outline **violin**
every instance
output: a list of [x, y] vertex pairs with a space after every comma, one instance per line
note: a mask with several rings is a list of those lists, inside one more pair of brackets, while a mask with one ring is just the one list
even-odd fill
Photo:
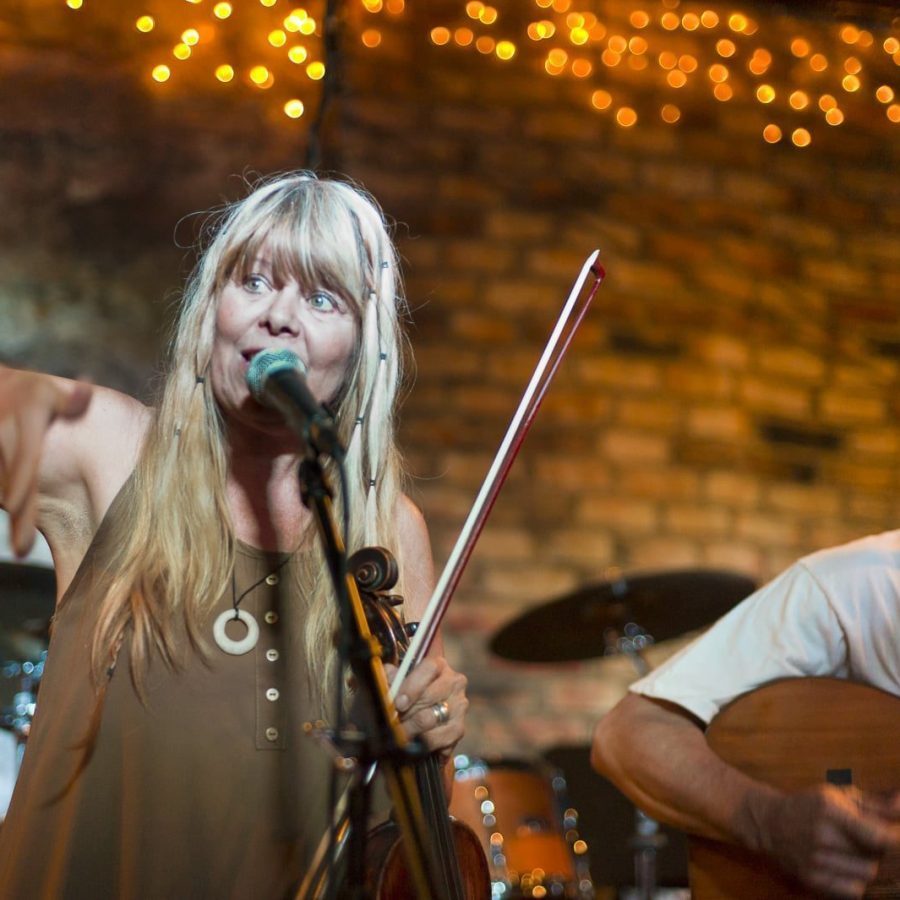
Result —
[[[416, 765], [416, 779], [423, 806], [425, 821], [447, 900], [483, 900], [491, 896], [489, 868], [479, 838], [469, 826], [450, 817], [444, 788], [442, 766], [437, 753], [429, 753]], [[378, 547], [367, 547], [355, 553], [348, 563], [359, 588], [369, 627], [381, 646], [383, 661], [399, 665], [416, 628], [415, 623], [404, 624], [396, 610], [403, 598], [389, 592], [397, 582], [398, 573], [396, 561], [388, 551]], [[394, 822], [389, 820], [373, 829], [367, 836], [367, 884], [371, 887], [373, 900], [416, 900], [399, 830]]]
[[[387, 593], [396, 582], [396, 563], [374, 558], [359, 558], [362, 580], [356, 578], [364, 601], [366, 595], [381, 592], [389, 599], [364, 603], [369, 627], [383, 644], [385, 661], [402, 660], [391, 686], [392, 699], [409, 671], [425, 657], [506, 477], [535, 417], [555, 373], [606, 274], [595, 250], [585, 261], [565, 303], [440, 577], [418, 627], [404, 626], [393, 609], [401, 600]], [[429, 801], [429, 827], [449, 856], [461, 823], [452, 822], [446, 814], [446, 800], [440, 782], [440, 766], [433, 760], [433, 773], [424, 777], [432, 782], [422, 793]], [[320, 900], [328, 879], [326, 862], [331, 835], [326, 832], [321, 840], [313, 863], [297, 894], [297, 900]], [[402, 900], [413, 897], [410, 887], [396, 885], [405, 875], [392, 873], [385, 887], [400, 893], [380, 893], [379, 897]], [[349, 828], [346, 807], [348, 791], [338, 803], [334, 833], [347, 834]], [[491, 896], [488, 875], [471, 894], [451, 894], [453, 898], [485, 898]], [[369, 577], [386, 578], [377, 592], [366, 585]], [[376, 770], [373, 763], [364, 776], [368, 783]], [[451, 891], [457, 882], [447, 878], [445, 883]], [[477, 837], [467, 828], [471, 835], [474, 855]], [[442, 807], [445, 813], [439, 822], [436, 811]], [[483, 852], [478, 848], [479, 859], [484, 860]], [[390, 574], [393, 565], [393, 582]]]

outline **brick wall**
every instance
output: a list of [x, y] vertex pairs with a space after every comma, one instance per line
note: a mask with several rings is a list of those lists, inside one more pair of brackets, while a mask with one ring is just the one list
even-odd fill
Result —
[[[752, 95], [753, 79], [734, 68], [735, 99], [717, 102], [699, 80], [679, 94], [634, 70], [597, 67], [592, 79], [546, 75], [539, 50], [524, 41], [511, 62], [427, 40], [431, 26], [465, 24], [461, 3], [414, 4], [402, 15], [353, 13], [345, 30], [343, 90], [328, 121], [326, 162], [365, 183], [395, 219], [406, 268], [418, 376], [403, 410], [402, 431], [417, 498], [430, 520], [438, 563], [446, 558], [582, 259], [597, 246], [609, 274], [528, 437], [461, 584], [447, 623], [449, 653], [471, 678], [472, 714], [467, 749], [523, 755], [563, 741], [586, 741], [592, 721], [622, 694], [633, 672], [623, 659], [550, 666], [517, 664], [490, 657], [486, 642], [502, 624], [549, 599], [622, 571], [722, 568], [765, 580], [803, 552], [895, 525], [897, 515], [898, 377], [900, 254], [897, 125], [888, 124], [879, 103], [857, 104], [841, 128], [814, 127], [812, 146], [768, 145], [760, 137], [767, 113]], [[233, 173], [274, 170], [303, 163], [307, 124], [283, 121], [250, 95], [154, 91], [124, 55], [98, 58], [43, 43], [9, 41], [0, 50], [0, 191], [5, 209], [0, 225], [0, 351], [4, 358], [97, 378], [144, 394], [171, 298], [186, 267], [184, 249], [194, 227], [180, 218], [239, 191]], [[777, 16], [760, 7], [753, 45], [783, 46], [798, 29], [839, 59], [834, 26]], [[640, 121], [628, 130], [590, 105], [591, 92], [599, 88], [632, 96]], [[708, 53], [709, 38], [655, 27], [641, 33], [678, 53]], [[596, 3], [591, 8], [625, 33], [623, 5]], [[674, 127], [658, 119], [659, 104], [678, 101], [683, 117]], [[362, 49], [358, 33], [376, 25], [383, 35], [379, 48]], [[897, 81], [897, 67], [879, 57], [866, 71]], [[527, 4], [499, 6], [512, 34]]]

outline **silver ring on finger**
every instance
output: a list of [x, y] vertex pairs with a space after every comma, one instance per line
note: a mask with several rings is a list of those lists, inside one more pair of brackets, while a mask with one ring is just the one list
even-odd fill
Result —
[[434, 704], [431, 706], [431, 710], [434, 715], [435, 719], [437, 725], [443, 725], [449, 720], [450, 716], [448, 703], [446, 700]]

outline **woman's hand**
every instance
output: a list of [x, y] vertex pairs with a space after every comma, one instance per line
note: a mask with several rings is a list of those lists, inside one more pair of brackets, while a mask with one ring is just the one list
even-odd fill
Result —
[[77, 382], [67, 382], [42, 374], [2, 368], [0, 372], [0, 503], [11, 516], [11, 546], [17, 555], [23, 556], [29, 551], [34, 540], [37, 510], [38, 472], [45, 435], [50, 424], [58, 417], [74, 419], [82, 415], [88, 407], [92, 390], [89, 385]]
[[[420, 736], [431, 751], [439, 752], [445, 762], [464, 733], [464, 722], [469, 702], [466, 696], [467, 677], [452, 669], [442, 656], [427, 657], [410, 672], [400, 687], [395, 702], [406, 735], [410, 738]], [[393, 680], [397, 670], [395, 666], [387, 665], [386, 670], [389, 680]]]

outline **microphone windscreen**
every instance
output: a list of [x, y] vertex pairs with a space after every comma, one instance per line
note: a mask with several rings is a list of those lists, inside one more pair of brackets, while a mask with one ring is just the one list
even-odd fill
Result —
[[275, 350], [271, 349], [261, 351], [253, 356], [246, 374], [246, 382], [252, 396], [259, 402], [263, 402], [266, 382], [269, 377], [275, 373], [288, 370], [297, 371], [303, 376], [306, 372], [306, 366], [293, 351], [284, 348]]

